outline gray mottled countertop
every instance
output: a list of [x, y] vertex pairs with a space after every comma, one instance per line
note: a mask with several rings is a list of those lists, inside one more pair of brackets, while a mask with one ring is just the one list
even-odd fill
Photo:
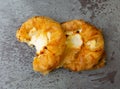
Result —
[[[120, 0], [0, 0], [0, 89], [120, 89]], [[49, 75], [45, 76], [40, 75], [42, 74], [37, 73], [32, 70], [32, 65], [31, 65], [34, 55], [35, 51], [34, 49], [29, 47], [25, 44], [24, 43], [20, 43], [16, 40], [15, 35], [17, 29], [22, 23], [23, 22], [29, 18], [36, 15], [43, 15], [51, 17], [60, 22], [62, 22], [73, 19], [83, 19], [89, 22], [102, 29], [104, 34], [105, 40], [105, 45], [107, 56], [107, 64], [104, 68], [96, 70], [88, 71], [84, 71], [77, 73], [73, 72], [63, 69], [59, 69], [52, 72]]]

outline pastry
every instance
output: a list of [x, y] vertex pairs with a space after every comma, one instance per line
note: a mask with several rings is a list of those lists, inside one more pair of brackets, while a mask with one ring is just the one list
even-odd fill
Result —
[[63, 61], [61, 65], [65, 68], [69, 69], [73, 71], [79, 71], [92, 69], [99, 68], [103, 66], [104, 66], [105, 62], [104, 51], [104, 41], [103, 36], [101, 31], [94, 26], [82, 20], [70, 20], [72, 21], [65, 22], [61, 24], [62, 27], [66, 36], [66, 46], [65, 50], [63, 54]]
[[60, 24], [52, 19], [48, 17], [42, 16], [37, 16], [33, 17], [29, 19], [25, 22], [22, 25], [17, 31], [16, 35], [17, 39], [21, 42], [24, 42], [31, 46], [35, 46], [36, 50], [36, 56], [34, 57], [33, 64], [33, 70], [40, 72], [43, 74], [47, 74], [48, 73], [54, 69], [59, 68], [59, 65], [62, 59], [61, 60], [61, 55], [62, 55], [65, 48], [65, 44], [66, 38], [64, 34]]

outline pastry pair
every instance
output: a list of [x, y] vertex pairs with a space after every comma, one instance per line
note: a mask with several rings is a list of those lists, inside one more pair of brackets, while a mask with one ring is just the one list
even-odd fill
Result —
[[16, 35], [17, 39], [21, 42], [25, 42], [29, 45], [31, 46], [35, 46], [36, 50], [36, 56], [34, 57], [33, 64], [33, 70], [40, 72], [43, 74], [46, 74], [55, 69], [62, 67], [69, 69], [73, 71], [77, 71], [93, 69], [103, 67], [105, 63], [104, 44], [104, 40], [101, 31], [92, 25], [82, 20], [74, 20], [66, 22], [61, 24], [48, 17], [42, 16], [36, 16], [31, 18], [22, 24], [22, 26], [17, 30]]

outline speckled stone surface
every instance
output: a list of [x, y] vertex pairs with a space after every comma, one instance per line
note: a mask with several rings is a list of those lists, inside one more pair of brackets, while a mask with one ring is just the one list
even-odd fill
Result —
[[[0, 0], [0, 89], [120, 89], [120, 0]], [[45, 76], [40, 75], [42, 74], [37, 73], [32, 70], [32, 61], [35, 54], [35, 49], [29, 47], [24, 43], [20, 43], [16, 40], [15, 35], [16, 31], [24, 21], [31, 17], [36, 15], [43, 15], [51, 17], [60, 22], [62, 22], [73, 19], [83, 19], [89, 22], [102, 29], [104, 34], [105, 40], [105, 45], [107, 56], [107, 64], [104, 68], [96, 70], [88, 71], [84, 71], [77, 73], [73, 72], [63, 69], [59, 69], [52, 72], [49, 75]]]

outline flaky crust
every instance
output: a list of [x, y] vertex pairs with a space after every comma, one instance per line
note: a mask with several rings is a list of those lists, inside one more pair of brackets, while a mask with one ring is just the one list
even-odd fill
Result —
[[[41, 16], [37, 16], [30, 18], [28, 21], [24, 22], [18, 31], [17, 30], [16, 36], [19, 41], [28, 43], [28, 45], [31, 40], [30, 32], [34, 35], [35, 31], [37, 35], [35, 36], [39, 36], [42, 33], [46, 35], [47, 32], [50, 32], [51, 33], [51, 37], [50, 39], [48, 38], [49, 39], [48, 44], [44, 47], [42, 51], [36, 53], [36, 56], [34, 57], [33, 64], [33, 69], [36, 71], [40, 72], [44, 74], [46, 74], [50, 71], [54, 69], [59, 67], [60, 62], [62, 59], [60, 58], [64, 50], [65, 46], [65, 42], [66, 38], [61, 27], [59, 23], [55, 21], [48, 17]], [[34, 28], [33, 32], [30, 31]]]
[[[65, 33], [67, 33], [69, 31], [78, 33], [78, 28], [79, 29], [83, 30], [80, 32], [79, 33], [81, 35], [83, 42], [82, 47], [81, 45], [81, 49], [77, 49], [71, 48], [68, 46], [70, 44], [65, 45], [67, 46], [63, 55], [63, 61], [61, 65], [65, 68], [75, 71], [78, 71], [92, 69], [99, 68], [103, 66], [104, 66], [105, 62], [104, 51], [104, 41], [101, 31], [92, 25], [82, 20], [74, 20], [70, 21], [67, 22], [63, 23], [62, 24], [62, 28], [63, 28]], [[90, 46], [89, 47], [88, 42], [90, 43], [90, 41], [94, 41], [95, 43], [95, 47]]]

